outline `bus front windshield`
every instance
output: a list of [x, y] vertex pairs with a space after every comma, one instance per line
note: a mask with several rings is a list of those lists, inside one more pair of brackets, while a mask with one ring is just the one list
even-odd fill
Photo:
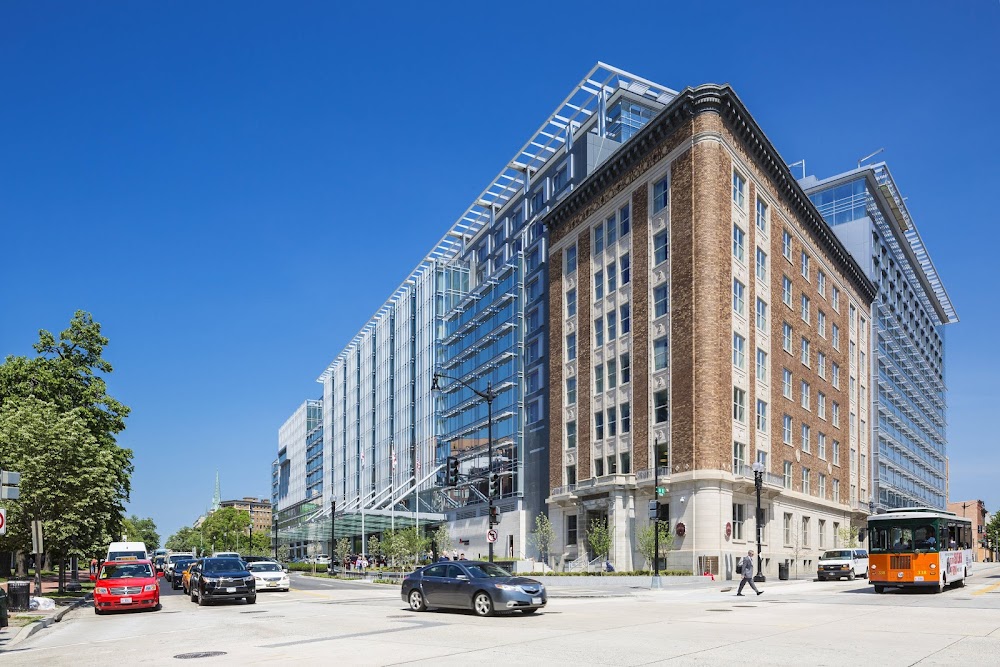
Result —
[[869, 551], [873, 553], [927, 552], [935, 552], [939, 550], [938, 533], [936, 521], [914, 519], [895, 521], [882, 521], [871, 523], [869, 529]]

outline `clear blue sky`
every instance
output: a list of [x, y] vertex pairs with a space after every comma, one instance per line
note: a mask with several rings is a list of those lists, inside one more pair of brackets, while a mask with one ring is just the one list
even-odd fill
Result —
[[91, 311], [111, 340], [105, 356], [115, 365], [110, 391], [134, 410], [120, 442], [136, 451], [132, 512], [154, 517], [164, 536], [195, 519], [210, 502], [216, 468], [221, 471], [223, 496], [267, 495], [278, 427], [304, 399], [321, 395], [315, 378], [570, 89], [599, 59], [676, 89], [707, 82], [731, 82], [787, 162], [806, 158], [810, 172], [822, 177], [850, 169], [860, 157], [882, 147], [962, 320], [946, 332], [952, 499], [984, 498], [991, 510], [1000, 507], [995, 416], [998, 397], [996, 254], [1000, 39], [1000, 2], [971, 0], [960, 3], [866, 2], [714, 5], [708, 14], [682, 3], [487, 4], [274, 2], [6, 2], [0, 10], [0, 354], [29, 354], [39, 328], [61, 331], [77, 308]]

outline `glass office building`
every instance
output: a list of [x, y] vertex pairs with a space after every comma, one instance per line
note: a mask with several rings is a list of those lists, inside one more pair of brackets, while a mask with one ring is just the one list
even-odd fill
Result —
[[871, 493], [869, 499], [876, 507], [891, 508], [916, 505], [947, 509], [947, 478], [946, 397], [944, 347], [945, 326], [959, 320], [886, 163], [878, 163], [822, 180], [810, 176], [800, 182], [813, 202], [880, 292], [872, 310], [878, 329], [872, 339], [872, 377], [871, 414], [877, 416], [872, 427]]

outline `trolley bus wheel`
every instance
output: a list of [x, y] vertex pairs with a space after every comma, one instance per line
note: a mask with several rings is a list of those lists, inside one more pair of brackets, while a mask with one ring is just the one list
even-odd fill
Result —
[[947, 583], [946, 579], [943, 575], [942, 578], [938, 583], [937, 592], [942, 593], [943, 593], [947, 585]]
[[884, 594], [886, 588], [882, 585], [874, 585], [874, 590], [876, 594]]

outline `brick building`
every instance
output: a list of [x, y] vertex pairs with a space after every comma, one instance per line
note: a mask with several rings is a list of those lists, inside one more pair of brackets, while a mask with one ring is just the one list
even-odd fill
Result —
[[985, 504], [982, 500], [961, 501], [949, 502], [947, 507], [948, 511], [972, 521], [973, 542], [974, 546], [973, 551], [975, 560], [979, 562], [985, 562], [990, 559], [990, 551], [986, 542], [986, 526], [988, 522], [988, 514]]
[[807, 570], [821, 550], [838, 545], [840, 531], [858, 527], [867, 513], [869, 434], [870, 335], [871, 309], [875, 288], [814, 207], [738, 97], [728, 86], [705, 85], [683, 91], [543, 217], [549, 233], [549, 513], [558, 538], [552, 552], [563, 562], [587, 560], [586, 531], [591, 521], [607, 519], [613, 537], [612, 560], [619, 570], [646, 567], [638, 551], [637, 532], [648, 523], [646, 508], [657, 476], [666, 492], [674, 543], [667, 566], [730, 575], [736, 558], [754, 545], [754, 463], [762, 463], [762, 552], [765, 574], [773, 575], [786, 559]]
[[238, 510], [249, 512], [251, 516], [253, 529], [255, 532], [259, 531], [270, 534], [272, 527], [272, 506], [270, 501], [253, 497], [245, 497], [241, 499], [221, 501], [219, 504], [220, 508], [232, 507]]

